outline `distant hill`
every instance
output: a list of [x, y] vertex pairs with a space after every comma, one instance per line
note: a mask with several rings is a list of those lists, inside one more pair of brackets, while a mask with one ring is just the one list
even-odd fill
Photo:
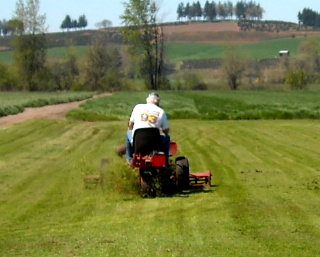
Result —
[[312, 34], [319, 35], [320, 31], [310, 27], [302, 27], [295, 23], [292, 23], [277, 21], [218, 21], [216, 22], [195, 22], [175, 24], [164, 26], [164, 33], [166, 36], [168, 42], [231, 42], [229, 41], [238, 42], [256, 42], [269, 39], [283, 38], [290, 37], [312, 35]]
[[[71, 44], [77, 46], [83, 46], [92, 44], [93, 40], [99, 36], [103, 36], [106, 40], [106, 42], [121, 43], [121, 36], [117, 29], [108, 29], [106, 30], [84, 30], [64, 32], [52, 33], [47, 33], [47, 42], [48, 48], [59, 47], [67, 46]], [[9, 36], [5, 37], [3, 35], [0, 39], [0, 51], [7, 50], [11, 50], [11, 45], [12, 37]]]
[[[242, 21], [240, 22], [231, 20], [233, 21], [200, 22], [202, 21], [192, 22], [175, 22], [162, 24], [167, 42], [248, 42], [257, 42], [262, 40], [311, 35], [309, 34], [319, 35], [320, 31], [313, 28], [300, 27], [298, 24], [278, 21]], [[119, 28], [110, 28], [103, 30], [87, 30], [52, 33], [47, 34], [48, 48], [66, 46], [71, 44], [81, 46], [90, 45], [96, 37], [103, 36], [107, 42], [121, 44], [121, 36], [119, 32]], [[0, 37], [0, 50], [10, 50], [11, 46], [11, 37]]]

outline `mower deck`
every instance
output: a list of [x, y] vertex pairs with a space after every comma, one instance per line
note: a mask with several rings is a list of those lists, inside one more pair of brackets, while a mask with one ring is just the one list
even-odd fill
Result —
[[210, 170], [203, 172], [190, 172], [189, 176], [189, 180], [190, 186], [194, 187], [198, 187], [203, 186], [210, 187], [211, 185], [211, 180], [212, 174]]

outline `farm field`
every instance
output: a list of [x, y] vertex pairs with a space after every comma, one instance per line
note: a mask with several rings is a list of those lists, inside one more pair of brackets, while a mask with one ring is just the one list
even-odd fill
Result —
[[[88, 122], [59, 121], [42, 119], [28, 122], [0, 130], [0, 251], [2, 256], [42, 256], [193, 256], [241, 256], [245, 257], [268, 256], [318, 256], [320, 249], [318, 242], [320, 231], [320, 166], [319, 153], [320, 127], [319, 120], [273, 120], [243, 121], [171, 120], [171, 137], [178, 142], [180, 155], [188, 156], [192, 171], [213, 170], [213, 185], [209, 190], [193, 191], [187, 195], [150, 199], [143, 199], [138, 196], [133, 181], [137, 181], [134, 174], [114, 152], [115, 145], [122, 143], [126, 125], [124, 121]], [[108, 159], [109, 163], [104, 170], [105, 182], [103, 188], [84, 189], [83, 179], [85, 175], [99, 174], [100, 159]]]
[[[236, 42], [235, 44], [242, 55], [247, 58], [258, 59], [266, 59], [273, 58], [277, 57], [279, 50], [289, 50], [292, 56], [297, 55], [298, 47], [306, 38], [301, 37], [295, 38], [287, 37], [289, 38], [274, 39], [264, 40], [257, 42], [252, 42], [242, 43]], [[228, 43], [223, 42], [219, 43], [209, 43], [191, 42], [189, 43], [170, 43], [166, 45], [167, 53], [171, 61], [176, 62], [186, 60], [215, 59], [218, 58], [223, 58], [225, 54]]]
[[[233, 91], [213, 90], [211, 91], [166, 91], [160, 92], [161, 98], [161, 105], [165, 108], [170, 119], [188, 119], [192, 118], [197, 119], [221, 120], [260, 119], [276, 119], [313, 118], [320, 119], [320, 106], [319, 102], [320, 94], [320, 90], [290, 91], [249, 91], [245, 90]], [[95, 121], [98, 120], [126, 120], [134, 105], [145, 101], [146, 92], [123, 92], [114, 93], [109, 99], [102, 98], [87, 102], [78, 108], [73, 110], [68, 114], [69, 118], [81, 120]]]
[[[48, 48], [47, 54], [48, 58], [49, 59], [53, 60], [57, 60], [65, 58], [67, 53], [67, 47], [55, 47], [51, 48]], [[73, 49], [72, 50], [77, 57], [77, 58], [81, 60], [84, 59], [90, 47], [86, 46], [75, 46], [71, 48]], [[13, 58], [13, 51], [9, 50], [5, 50], [7, 51], [0, 51], [0, 63], [7, 64], [12, 64]]]
[[[185, 60], [213, 59], [218, 58], [222, 58], [228, 45], [224, 42], [195, 42], [171, 43], [166, 44], [167, 55], [169, 60], [173, 62], [177, 62]], [[244, 57], [255, 59], [264, 59], [273, 58], [277, 56], [279, 50], [283, 50], [285, 49], [290, 50], [292, 56], [296, 56], [299, 44], [308, 38], [302, 37], [291, 38], [293, 37], [289, 37], [285, 38], [263, 40], [256, 42], [239, 42], [235, 41], [238, 48]], [[48, 48], [48, 59], [55, 59], [64, 58], [66, 55], [66, 48], [62, 47]], [[74, 46], [72, 49], [79, 59], [82, 60], [88, 51], [88, 46]], [[0, 63], [9, 64], [12, 62], [12, 51], [0, 51]], [[319, 38], [319, 36], [315, 36], [315, 38]], [[233, 40], [229, 40], [229, 42], [233, 42]]]

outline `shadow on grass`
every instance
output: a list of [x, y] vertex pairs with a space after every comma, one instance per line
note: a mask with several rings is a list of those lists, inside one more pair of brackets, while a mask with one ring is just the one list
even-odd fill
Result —
[[188, 197], [195, 194], [204, 194], [211, 193], [215, 192], [218, 185], [211, 185], [210, 187], [204, 186], [192, 187], [191, 186], [189, 190], [185, 190], [181, 192], [170, 195], [165, 196], [168, 197]]

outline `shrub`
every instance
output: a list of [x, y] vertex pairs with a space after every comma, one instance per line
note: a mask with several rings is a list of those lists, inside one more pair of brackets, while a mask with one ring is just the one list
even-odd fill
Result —
[[199, 90], [203, 90], [207, 89], [207, 87], [205, 83], [202, 80], [200, 76], [194, 73], [187, 72], [189, 73], [185, 73], [183, 77], [184, 85], [182, 88], [183, 89]]
[[14, 90], [16, 85], [16, 82], [12, 74], [11, 74], [6, 66], [2, 64], [0, 64], [0, 91], [7, 91]]
[[289, 69], [287, 73], [285, 78], [285, 82], [288, 84], [290, 84], [292, 89], [303, 89], [306, 87], [307, 83], [307, 77], [303, 69]]

